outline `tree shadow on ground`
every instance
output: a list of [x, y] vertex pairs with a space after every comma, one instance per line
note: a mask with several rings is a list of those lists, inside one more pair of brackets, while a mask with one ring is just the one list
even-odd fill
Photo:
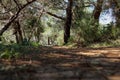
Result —
[[[7, 75], [5, 73], [12, 73], [12, 74], [6, 76], [13, 76], [7, 79], [4, 77], [0, 79], [1, 80], [119, 80], [120, 78], [120, 49], [119, 47], [113, 48], [99, 48], [95, 49], [89, 48], [84, 48], [71, 49], [64, 47], [39, 47], [39, 53], [34, 53], [34, 49], [31, 54], [26, 54], [25, 56], [20, 59], [15, 60], [14, 63], [10, 64], [12, 66], [17, 66], [19, 67], [21, 65], [30, 65], [28, 66], [23, 66], [23, 68], [17, 68], [17, 72], [15, 67], [12, 71], [9, 67], [10, 71], [6, 71], [6, 72], [2, 75], [5, 76]], [[7, 61], [3, 60], [1, 60], [1, 65], [7, 65], [8, 63]], [[18, 73], [17, 74], [17, 75], [14, 74]], [[22, 78], [19, 77], [22, 76]], [[2, 72], [4, 72], [3, 70]], [[2, 74], [1, 72], [0, 74]]]

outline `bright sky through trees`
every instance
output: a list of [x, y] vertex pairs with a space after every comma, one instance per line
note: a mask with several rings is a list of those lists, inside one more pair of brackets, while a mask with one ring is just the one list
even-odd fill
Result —
[[[99, 19], [99, 23], [105, 25], [111, 23], [111, 22], [115, 23], [116, 21], [113, 11], [113, 9], [111, 8], [108, 9], [103, 11], [102, 12]], [[94, 6], [92, 4], [88, 9], [90, 12], [94, 10]], [[67, 2], [68, 2], [68, 0], [64, 0]], [[93, 0], [95, 1], [97, 0]]]
[[115, 23], [116, 21], [113, 11], [113, 9], [109, 8], [108, 10], [104, 10], [101, 14], [99, 19], [99, 23], [102, 24], [108, 24], [112, 22]]

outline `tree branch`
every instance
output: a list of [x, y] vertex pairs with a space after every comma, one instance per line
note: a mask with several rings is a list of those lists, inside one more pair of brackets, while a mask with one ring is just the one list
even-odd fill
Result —
[[21, 6], [22, 5], [18, 4], [20, 3], [15, 0], [13, 0], [16, 5], [20, 10]]
[[[49, 15], [62, 20], [65, 20], [65, 18], [52, 13], [44, 10], [44, 9], [43, 7], [43, 12], [47, 13]], [[34, 8], [39, 9], [37, 10], [42, 10], [42, 8], [31, 6]]]
[[0, 35], [2, 35], [10, 26], [18, 17], [21, 11], [30, 4], [36, 1], [37, 0], [33, 0], [29, 2], [22, 6], [16, 13], [17, 14], [15, 14], [11, 17], [9, 21], [0, 31]]
[[64, 20], [66, 19], [62, 17], [57, 15], [50, 12], [45, 12], [48, 14], [56, 18], [63, 20]]

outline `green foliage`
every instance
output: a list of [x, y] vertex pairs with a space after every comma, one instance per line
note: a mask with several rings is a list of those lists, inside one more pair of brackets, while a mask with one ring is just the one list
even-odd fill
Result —
[[27, 45], [19, 44], [14, 44], [8, 45], [0, 44], [0, 58], [9, 59], [14, 59], [23, 57], [27, 54], [34, 53], [40, 53], [40, 51], [39, 44], [34, 42], [30, 42], [29, 45], [25, 44]]
[[19, 58], [20, 57], [20, 53], [17, 52], [13, 49], [15, 48], [10, 48], [12, 49], [7, 49], [3, 52], [0, 54], [0, 58], [10, 59], [15, 58]]
[[40, 46], [40, 44], [36, 42], [32, 42], [28, 40], [25, 38], [22, 43], [22, 44], [18, 46], [29, 46], [36, 47]]
[[21, 57], [21, 53], [19, 52], [21, 49], [21, 47], [20, 46], [16, 44], [12, 45], [6, 45], [0, 44], [0, 58], [10, 59], [14, 58], [18, 58]]
[[76, 23], [73, 25], [77, 27], [75, 28], [73, 28], [72, 31], [72, 36], [73, 38], [71, 39], [72, 41], [77, 43], [78, 44], [85, 45], [83, 46], [88, 46], [89, 44], [101, 42], [105, 42], [110, 40], [114, 40], [118, 39], [120, 33], [119, 30], [120, 30], [117, 26], [116, 28], [113, 24], [110, 24], [106, 26], [100, 26], [99, 23], [94, 21], [94, 19], [92, 19], [84, 17], [82, 20], [76, 20]]
[[32, 19], [27, 20], [27, 22], [26, 22], [29, 27], [34, 27], [35, 23], [37, 22], [37, 18], [33, 17]]
[[57, 36], [58, 36], [56, 39], [57, 46], [58, 45], [63, 45], [64, 41], [63, 43], [63, 39], [64, 35], [63, 37], [64, 31], [63, 30], [59, 31], [59, 32]]
[[[45, 31], [42, 23], [41, 20], [34, 16], [31, 16], [31, 18], [26, 19], [24, 23], [24, 27], [25, 25], [24, 30], [25, 38], [29, 41], [39, 42], [41, 38], [40, 38], [43, 32]], [[28, 44], [28, 42], [26, 41], [24, 41], [24, 44]]]
[[[66, 9], [68, 2], [69, 1], [63, 0], [48, 0], [46, 1], [37, 1], [37, 3], [34, 3], [27, 7], [21, 11], [21, 15], [24, 14], [24, 17], [20, 16], [20, 21], [21, 30], [24, 38], [23, 43], [20, 45], [13, 44], [15, 41], [15, 36], [13, 36], [13, 30], [12, 30], [7, 33], [3, 35], [6, 37], [2, 37], [2, 43], [11, 44], [13, 45], [9, 46], [7, 46], [7, 49], [2, 46], [0, 49], [4, 49], [3, 48], [7, 50], [8, 48], [8, 51], [3, 51], [6, 53], [11, 53], [11, 51], [10, 47], [14, 48], [15, 51], [20, 51], [18, 52], [26, 51], [21, 48], [31, 47], [37, 47], [40, 45], [38, 44], [44, 45], [48, 45], [49, 41], [50, 43], [50, 45], [59, 45], [63, 44], [64, 32], [64, 28], [65, 22], [64, 20], [60, 20], [54, 16], [62, 17], [65, 18], [66, 16]], [[80, 44], [86, 46], [92, 43], [104, 42], [119, 38], [120, 34], [119, 28], [118, 27], [114, 27], [113, 24], [107, 25], [108, 26], [103, 26], [99, 25], [98, 21], [91, 18], [92, 16], [93, 18], [93, 10], [88, 6], [93, 6], [90, 4], [85, 2], [89, 0], [74, 0], [73, 3], [72, 13], [73, 13], [72, 19], [72, 23], [71, 36], [69, 40], [69, 44], [75, 43]], [[3, 2], [6, 7], [5, 11], [7, 12], [7, 8], [11, 10], [14, 6], [13, 13], [15, 13], [18, 8], [17, 8], [14, 2], [7, 0], [3, 1]], [[18, 4], [20, 1], [21, 5], [22, 5], [26, 3], [26, 0], [18, 1]], [[47, 12], [52, 12], [50, 13], [56, 14], [51, 16], [52, 15], [47, 14]], [[96, 2], [96, 0], [92, 0], [90, 1]], [[14, 25], [10, 25], [12, 26], [10, 29], [14, 27]], [[43, 12], [42, 9], [42, 8], [44, 8]], [[11, 34], [12, 36], [12, 37], [10, 36]], [[12, 4], [13, 6], [10, 5]], [[2, 11], [2, 6], [1, 9]], [[9, 36], [10, 38], [7, 37]]]
[[111, 24], [108, 25], [104, 27], [103, 28], [102, 33], [101, 31], [103, 41], [114, 40], [118, 39], [119, 35], [120, 37], [119, 33], [120, 35], [119, 28]]
[[120, 47], [120, 39], [116, 39], [118, 40], [112, 40], [104, 42], [95, 43], [91, 44], [88, 46], [87, 47], [97, 48], [104, 47]]
[[23, 46], [29, 46], [30, 45], [30, 41], [29, 41], [25, 38], [22, 43]]

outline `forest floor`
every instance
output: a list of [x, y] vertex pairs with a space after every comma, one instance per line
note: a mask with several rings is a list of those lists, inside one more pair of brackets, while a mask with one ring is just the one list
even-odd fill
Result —
[[0, 68], [1, 66], [0, 73], [0, 80], [120, 80], [120, 47], [98, 48], [70, 48], [72, 49], [65, 47], [57, 47], [53, 46], [55, 47], [42, 47], [38, 48], [40, 49], [39, 53], [37, 53], [33, 51], [32, 53], [24, 55], [24, 57], [20, 59], [14, 59], [10, 61], [1, 59], [0, 62]]

